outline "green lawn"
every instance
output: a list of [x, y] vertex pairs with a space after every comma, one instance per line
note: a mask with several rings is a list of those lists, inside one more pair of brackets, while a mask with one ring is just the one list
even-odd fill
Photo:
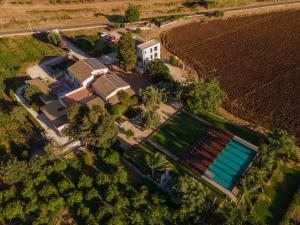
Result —
[[279, 167], [274, 173], [270, 181], [270, 183], [266, 186], [265, 190], [266, 196], [261, 196], [256, 203], [254, 209], [255, 214], [258, 218], [266, 220], [267, 224], [278, 225], [287, 211], [290, 204], [293, 200], [293, 198], [297, 191], [300, 186], [300, 167], [289, 167], [285, 164]]
[[264, 137], [263, 135], [252, 130], [246, 127], [242, 127], [234, 124], [222, 118], [210, 113], [201, 113], [199, 116], [216, 126], [224, 129], [227, 130], [243, 139], [250, 142], [251, 143], [258, 146], [263, 141]]
[[24, 108], [20, 106], [12, 99], [13, 95], [10, 92], [10, 90], [24, 83], [24, 77], [21, 76], [25, 74], [25, 69], [28, 65], [39, 62], [44, 56], [51, 56], [60, 55], [64, 52], [62, 50], [44, 42], [38, 40], [32, 37], [20, 37], [16, 38], [0, 38], [0, 152], [1, 150], [0, 160], [7, 154], [4, 154], [14, 152], [14, 155], [21, 156], [27, 155], [26, 151], [33, 150], [39, 146], [41, 138], [39, 127], [36, 127], [36, 123], [30, 118], [28, 113]]
[[202, 133], [207, 129], [206, 125], [202, 123], [188, 115], [184, 113], [179, 113], [160, 128], [151, 138], [151, 140], [157, 143], [167, 149], [172, 153], [176, 155], [181, 155], [199, 136]]

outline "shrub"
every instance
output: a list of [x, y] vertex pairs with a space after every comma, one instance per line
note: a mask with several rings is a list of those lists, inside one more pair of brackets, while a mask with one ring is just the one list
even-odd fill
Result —
[[156, 82], [164, 81], [168, 80], [172, 80], [172, 78], [169, 69], [164, 63], [162, 60], [158, 59], [157, 59], [153, 61], [147, 66], [147, 71], [153, 81]]
[[84, 36], [81, 36], [77, 38], [76, 41], [79, 47], [85, 51], [89, 51], [93, 49], [94, 45], [94, 42], [88, 38]]
[[39, 93], [40, 95], [40, 90], [37, 86], [31, 85], [29, 85], [25, 90], [24, 94], [24, 98], [30, 103], [31, 103], [38, 98]]
[[176, 66], [180, 66], [180, 60], [172, 55], [171, 55], [169, 60], [172, 65]]
[[141, 115], [143, 122], [144, 129], [154, 128], [158, 126], [160, 123], [160, 117], [156, 111], [152, 109], [151, 110], [147, 110], [143, 112], [142, 113]]
[[224, 15], [224, 11], [222, 10], [216, 10], [214, 13], [215, 16], [218, 17], [223, 17]]
[[124, 105], [118, 104], [114, 105], [113, 105], [111, 109], [111, 114], [116, 118], [118, 118], [122, 116], [125, 111], [126, 107], [125, 109]]
[[114, 23], [113, 27], [114, 29], [118, 29], [121, 28], [121, 24], [119, 23]]
[[138, 22], [140, 19], [140, 10], [138, 6], [134, 5], [130, 5], [126, 11], [125, 14], [125, 18], [126, 22], [132, 23], [133, 22]]
[[136, 28], [136, 30], [134, 32], [137, 34], [141, 34], [142, 33], [142, 29], [140, 28]]
[[128, 138], [129, 136], [129, 138], [134, 136], [134, 134], [133, 130], [130, 129], [125, 132], [125, 133]]
[[51, 32], [50, 32], [47, 37], [48, 37], [48, 41], [52, 44], [56, 46], [58, 46], [58, 45], [62, 39], [61, 35], [59, 33]]

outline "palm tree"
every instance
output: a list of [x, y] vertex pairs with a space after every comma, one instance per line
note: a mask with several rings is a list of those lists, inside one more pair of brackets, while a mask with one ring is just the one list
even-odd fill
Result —
[[146, 155], [145, 159], [147, 165], [151, 171], [151, 177], [154, 178], [154, 175], [155, 171], [169, 171], [174, 169], [175, 168], [173, 164], [169, 161], [167, 160], [165, 156], [157, 152], [153, 153], [155, 154], [150, 154]]

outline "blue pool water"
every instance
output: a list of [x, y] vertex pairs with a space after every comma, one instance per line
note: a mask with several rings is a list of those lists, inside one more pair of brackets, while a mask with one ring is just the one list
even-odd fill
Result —
[[257, 152], [252, 148], [234, 139], [232, 139], [225, 148], [209, 167], [208, 169], [209, 173], [207, 173], [210, 177], [213, 180], [228, 190], [231, 191], [241, 175], [245, 171]]

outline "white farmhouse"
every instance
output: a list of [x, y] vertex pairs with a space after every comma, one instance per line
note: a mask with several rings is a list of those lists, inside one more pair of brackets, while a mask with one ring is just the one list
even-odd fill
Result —
[[136, 68], [138, 72], [143, 73], [144, 73], [147, 67], [147, 64], [156, 59], [160, 59], [161, 57], [160, 51], [161, 52], [160, 46], [160, 42], [156, 40], [151, 40], [146, 42], [145, 42], [137, 46], [137, 66]]
[[101, 75], [105, 74], [110, 70], [98, 60], [95, 58], [88, 58], [86, 59], [82, 59], [78, 61], [70, 67], [68, 68], [66, 73], [65, 74], [66, 79], [75, 87], [78, 87], [76, 88], [82, 87], [86, 88], [87, 87], [93, 82], [95, 78]]

